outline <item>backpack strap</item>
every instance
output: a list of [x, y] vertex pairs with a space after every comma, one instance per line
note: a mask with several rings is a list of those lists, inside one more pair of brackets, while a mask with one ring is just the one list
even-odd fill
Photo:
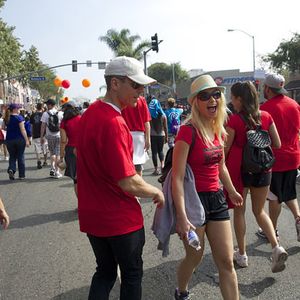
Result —
[[195, 144], [196, 136], [196, 130], [194, 126], [190, 123], [186, 124], [186, 125], [192, 128], [192, 141], [190, 146], [188, 155], [190, 155], [191, 152]]

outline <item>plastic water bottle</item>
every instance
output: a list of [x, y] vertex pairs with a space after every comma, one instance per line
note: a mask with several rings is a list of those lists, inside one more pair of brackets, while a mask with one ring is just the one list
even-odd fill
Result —
[[190, 230], [188, 233], [188, 244], [192, 247], [196, 249], [197, 251], [201, 249], [201, 248], [200, 242], [198, 236], [194, 230]]

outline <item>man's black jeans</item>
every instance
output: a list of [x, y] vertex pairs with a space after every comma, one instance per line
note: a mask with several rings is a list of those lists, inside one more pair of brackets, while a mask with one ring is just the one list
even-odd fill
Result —
[[95, 274], [93, 276], [89, 294], [89, 300], [109, 300], [109, 294], [117, 278], [117, 266], [119, 266], [121, 273], [121, 277], [120, 300], [141, 300], [142, 288], [141, 286], [143, 273], [143, 266], [142, 253], [145, 242], [145, 235], [144, 228], [140, 229], [140, 230], [123, 235], [111, 237], [98, 237], [87, 234], [94, 252], [96, 259], [97, 266]]

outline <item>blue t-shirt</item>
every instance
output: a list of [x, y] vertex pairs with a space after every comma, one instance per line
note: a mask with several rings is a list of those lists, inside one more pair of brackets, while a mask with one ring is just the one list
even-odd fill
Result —
[[19, 126], [19, 123], [24, 122], [24, 120], [23, 116], [19, 115], [11, 115], [9, 121], [7, 125], [7, 129], [6, 140], [23, 139], [24, 139]]
[[174, 108], [170, 108], [165, 111], [166, 117], [167, 115], [168, 132], [170, 133], [172, 132], [171, 128], [173, 118], [174, 119], [176, 120], [178, 125], [182, 122], [180, 122], [180, 117], [183, 112], [183, 109], [172, 107]]

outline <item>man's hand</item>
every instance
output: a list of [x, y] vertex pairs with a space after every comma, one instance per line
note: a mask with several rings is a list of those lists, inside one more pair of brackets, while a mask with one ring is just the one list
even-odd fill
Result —
[[162, 208], [165, 202], [164, 193], [163, 195], [162, 191], [158, 190], [158, 192], [153, 198], [153, 203], [157, 205], [158, 208]]

